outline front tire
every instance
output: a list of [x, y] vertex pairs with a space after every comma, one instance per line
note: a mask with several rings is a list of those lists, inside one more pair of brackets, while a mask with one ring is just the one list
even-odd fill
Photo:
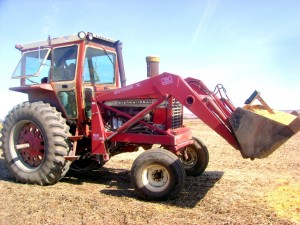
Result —
[[208, 165], [209, 159], [209, 153], [207, 147], [198, 139], [194, 137], [193, 138], [194, 142], [193, 144], [186, 147], [184, 149], [179, 156], [179, 158], [184, 168], [187, 175], [190, 176], [198, 176], [202, 174], [204, 172]]
[[14, 107], [6, 117], [3, 126], [1, 139], [4, 156], [7, 162], [8, 167], [14, 177], [19, 181], [26, 183], [43, 185], [56, 183], [64, 176], [69, 168], [69, 163], [63, 158], [68, 154], [70, 146], [68, 142], [69, 128], [66, 124], [66, 121], [56, 109], [42, 102], [25, 102]]
[[185, 178], [185, 172], [177, 156], [169, 151], [162, 149], [153, 149], [145, 152], [138, 156], [134, 162], [131, 169], [131, 181], [134, 188], [138, 196], [143, 199], [148, 200], [159, 200], [172, 199], [177, 197], [181, 190], [184, 184]]

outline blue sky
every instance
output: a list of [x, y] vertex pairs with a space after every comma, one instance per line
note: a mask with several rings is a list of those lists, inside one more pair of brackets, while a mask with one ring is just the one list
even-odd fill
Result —
[[16, 104], [26, 100], [26, 96], [14, 92], [8, 91], [8, 87], [18, 85], [18, 81], [9, 79], [19, 59], [20, 53], [13, 47], [18, 43], [24, 43], [47, 39], [48, 35], [55, 37], [75, 34], [79, 31], [88, 31], [122, 41], [124, 45], [123, 51], [125, 68], [128, 84], [146, 79], [146, 69], [145, 56], [150, 55], [157, 55], [161, 57], [160, 72], [169, 72], [186, 77], [193, 77], [203, 80], [211, 90], [218, 83], [222, 83], [225, 87], [230, 98], [236, 106], [241, 106], [254, 90], [260, 91], [264, 99], [274, 109], [300, 109], [300, 0], [192, 0], [178, 1], [160, 0], [144, 1], [65, 0], [49, 0], [45, 1], [33, 0], [0, 0], [0, 64], [1, 72], [0, 93], [2, 101], [0, 112], [0, 118], [4, 118], [8, 111]]

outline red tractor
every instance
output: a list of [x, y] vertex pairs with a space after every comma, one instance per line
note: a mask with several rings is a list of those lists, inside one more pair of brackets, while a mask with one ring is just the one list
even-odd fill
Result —
[[280, 123], [261, 115], [255, 111], [268, 110], [270, 114], [279, 114], [267, 106], [256, 91], [248, 100], [248, 107], [254, 99], [259, 99], [263, 104], [262, 108], [254, 109], [234, 108], [221, 85], [217, 85], [214, 92], [210, 91], [201, 80], [190, 78], [183, 79], [179, 76], [168, 73], [158, 74], [158, 57], [147, 57], [148, 79], [127, 86], [122, 55], [122, 43], [90, 33], [80, 32], [78, 34], [57, 38], [48, 38], [48, 40], [15, 46], [23, 54], [12, 77], [20, 80], [20, 86], [10, 88], [10, 90], [28, 94], [28, 101], [15, 106], [6, 117], [3, 126], [1, 139], [3, 152], [9, 169], [16, 179], [25, 183], [44, 185], [53, 184], [62, 179], [69, 169], [83, 172], [101, 167], [115, 154], [136, 151], [141, 147], [146, 150], [134, 161], [131, 171], [131, 181], [138, 196], [144, 199], [157, 200], [177, 197], [183, 185], [186, 175], [198, 176], [202, 174], [208, 165], [209, 157], [208, 150], [201, 140], [192, 136], [191, 130], [183, 125], [183, 107], [187, 108], [225, 139], [228, 143], [241, 152], [244, 158], [261, 158], [266, 157], [300, 129], [300, 118], [292, 115], [286, 124]]

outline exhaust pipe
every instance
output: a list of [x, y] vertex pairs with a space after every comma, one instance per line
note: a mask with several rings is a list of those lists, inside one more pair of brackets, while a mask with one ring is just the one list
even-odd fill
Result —
[[148, 56], [146, 57], [147, 69], [147, 77], [151, 77], [150, 78], [158, 75], [159, 73], [159, 66], [160, 58], [157, 56]]

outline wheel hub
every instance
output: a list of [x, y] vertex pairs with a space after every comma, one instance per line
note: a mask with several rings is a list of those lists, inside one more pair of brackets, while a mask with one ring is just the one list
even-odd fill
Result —
[[19, 144], [29, 144], [29, 147], [20, 149], [19, 153], [25, 163], [32, 167], [38, 167], [41, 163], [43, 160], [45, 155], [44, 148], [44, 140], [40, 130], [39, 129], [36, 125], [30, 122], [29, 122], [22, 127], [19, 132], [18, 143]]
[[188, 147], [184, 149], [181, 156], [179, 157], [181, 162], [185, 168], [190, 168], [194, 166], [197, 162], [197, 155], [194, 149], [193, 149], [189, 147]]
[[157, 181], [158, 182], [164, 178], [163, 171], [161, 170], [156, 170], [152, 175], [153, 180]]

